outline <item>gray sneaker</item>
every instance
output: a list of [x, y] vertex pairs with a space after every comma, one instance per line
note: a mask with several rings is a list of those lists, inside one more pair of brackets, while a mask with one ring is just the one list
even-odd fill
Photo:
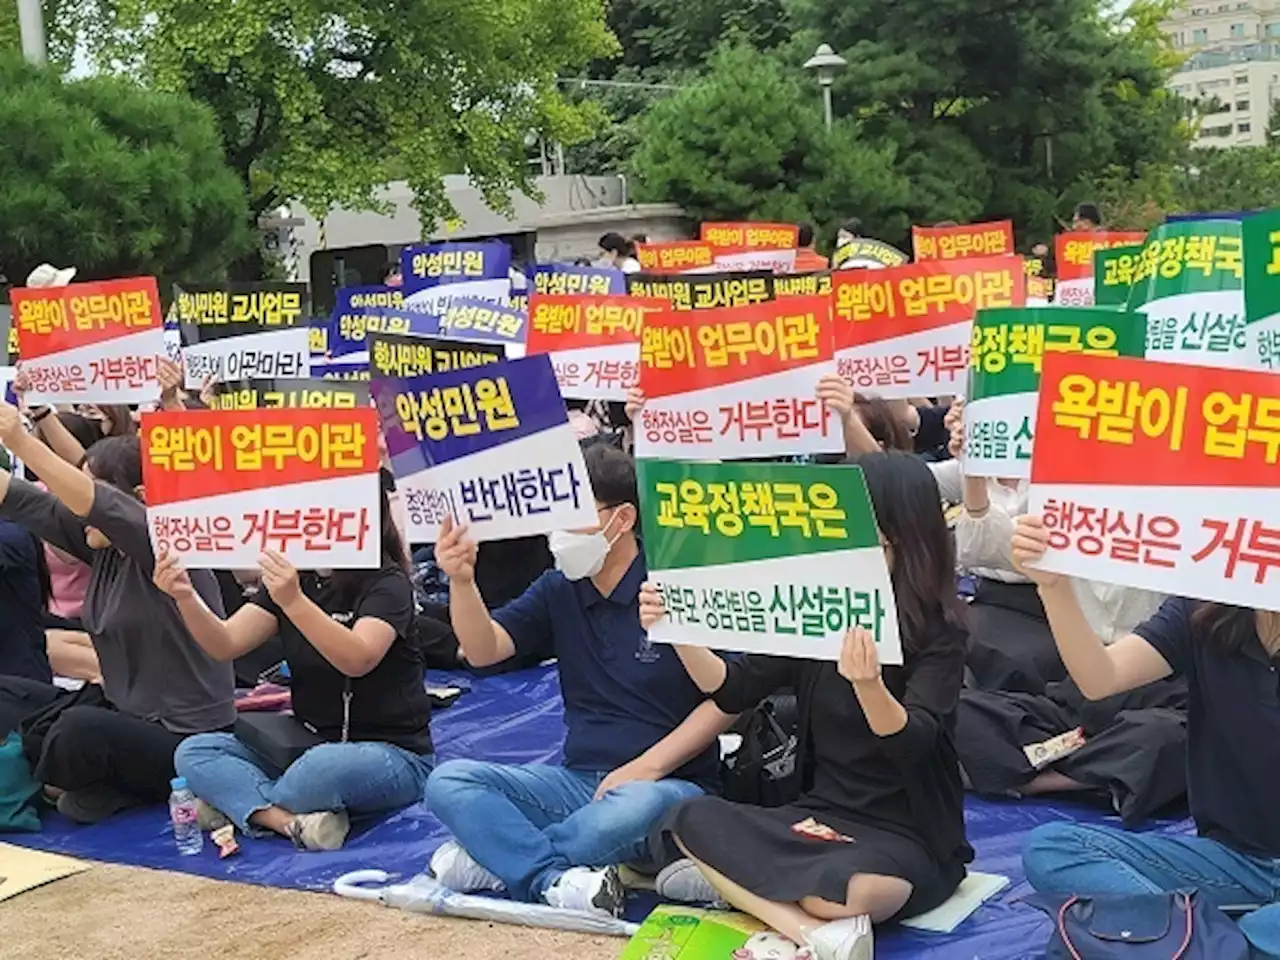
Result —
[[655, 879], [654, 890], [663, 899], [679, 903], [699, 905], [717, 905], [722, 903], [719, 894], [697, 867], [692, 860], [686, 858], [673, 862], [662, 870]]
[[622, 917], [625, 893], [616, 867], [611, 866], [603, 869], [576, 867], [565, 872], [543, 895], [544, 901], [551, 907], [615, 918]]
[[330, 851], [340, 849], [345, 841], [350, 827], [349, 816], [345, 811], [321, 812], [297, 815], [289, 827], [289, 837], [299, 850], [316, 851]]

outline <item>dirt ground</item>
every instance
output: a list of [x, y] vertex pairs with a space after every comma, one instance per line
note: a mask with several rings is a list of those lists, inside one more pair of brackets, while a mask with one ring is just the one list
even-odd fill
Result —
[[623, 940], [415, 915], [377, 905], [332, 896], [235, 884], [139, 868], [95, 864], [92, 869], [0, 903], [0, 958], [65, 958], [77, 960], [382, 960], [616, 960]]

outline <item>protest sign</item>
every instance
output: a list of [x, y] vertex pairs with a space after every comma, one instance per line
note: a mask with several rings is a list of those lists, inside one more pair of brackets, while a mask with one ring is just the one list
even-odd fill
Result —
[[1068, 575], [1256, 609], [1280, 610], [1280, 576], [1268, 578], [1280, 564], [1280, 500], [1274, 490], [1280, 451], [1280, 375], [1240, 370], [1225, 378], [1220, 367], [1079, 356], [1046, 358], [1031, 478], [1031, 510], [1044, 514], [1051, 545], [1039, 567]]
[[1128, 307], [1147, 317], [1147, 358], [1177, 363], [1201, 364], [1230, 368], [1250, 368], [1258, 365], [1246, 342], [1241, 231], [1239, 220], [1198, 220], [1163, 225], [1151, 231], [1136, 269]]
[[[336, 293], [336, 302], [327, 324], [326, 347], [325, 354], [329, 360], [367, 352], [366, 335], [371, 332], [408, 333], [417, 331], [430, 332], [425, 327], [434, 324], [434, 319], [420, 311], [415, 313], [407, 307], [403, 291], [397, 288], [382, 286], [341, 287]], [[352, 357], [352, 363], [360, 358]]]
[[799, 227], [793, 224], [762, 222], [703, 222], [700, 227], [700, 240], [709, 245], [718, 253], [733, 253], [752, 250], [795, 250], [799, 245]]
[[243, 410], [289, 408], [316, 409], [351, 409], [370, 406], [370, 394], [366, 383], [316, 379], [263, 379], [214, 384], [210, 410]]
[[445, 242], [406, 246], [401, 252], [401, 269], [404, 293], [407, 301], [421, 291], [443, 285], [458, 284], [474, 284], [487, 281], [503, 281], [509, 289], [509, 271], [511, 264], [511, 251], [508, 245], [499, 241], [483, 242]]
[[451, 301], [440, 316], [437, 327], [440, 335], [460, 339], [505, 344], [515, 346], [523, 345], [527, 335], [526, 313], [505, 305], [464, 297]]
[[817, 273], [802, 273], [778, 276], [772, 279], [776, 298], [800, 296], [829, 296], [833, 289], [831, 272], [826, 271]]
[[914, 257], [917, 262], [929, 260], [948, 260], [1013, 254], [1015, 250], [1013, 225], [1011, 220], [996, 221], [952, 226], [912, 226], [912, 240]]
[[532, 293], [548, 295], [562, 295], [585, 294], [598, 296], [611, 295], [621, 295], [626, 293], [626, 274], [616, 268], [583, 266], [566, 264], [541, 264], [531, 268]]
[[246, 282], [223, 284], [175, 284], [173, 312], [177, 325], [188, 324], [203, 326], [234, 324], [256, 324], [269, 329], [305, 325], [310, 309], [310, 298], [306, 283], [276, 282]]
[[661, 243], [645, 243], [637, 246], [636, 257], [642, 268], [649, 271], [679, 273], [713, 267], [715, 251], [710, 244], [699, 241], [673, 241]]
[[1142, 255], [1143, 246], [1140, 244], [1097, 249], [1094, 254], [1094, 275], [1092, 279], [1096, 306], [1123, 310], [1127, 308], [1135, 273]]
[[575, 437], [548, 357], [536, 356], [473, 368], [406, 378], [376, 378], [371, 384], [392, 464], [408, 517], [410, 541], [433, 542], [445, 515], [469, 527], [469, 536], [479, 541], [516, 538], [597, 525], [599, 520], [579, 443]]
[[1058, 234], [1055, 239], [1055, 256], [1056, 278], [1054, 303], [1065, 306], [1092, 306], [1097, 302], [1094, 259], [1095, 251], [1143, 244], [1147, 236], [1140, 232], [1104, 231], [1072, 231]]
[[3, 365], [0, 365], [0, 394], [12, 405], [16, 405], [16, 398], [12, 391], [12, 384], [16, 375], [16, 368], [18, 360], [18, 335], [16, 326], [11, 323], [12, 316], [10, 306], [0, 303], [0, 333], [6, 346]]
[[305, 284], [247, 283], [224, 286], [174, 286], [186, 389], [198, 390], [209, 379], [223, 381], [310, 377], [311, 334], [306, 311], [308, 300]]
[[265, 550], [279, 551], [298, 569], [362, 569], [380, 566], [379, 463], [376, 414], [369, 406], [346, 409], [260, 409], [149, 413], [142, 416], [142, 453], [148, 524], [153, 547], [178, 555], [188, 568], [215, 569], [254, 568]]
[[902, 663], [897, 615], [887, 565], [862, 471], [856, 467], [750, 463], [696, 463], [640, 459], [637, 465], [648, 577], [662, 595], [667, 615], [649, 630], [651, 640], [808, 659], [837, 661], [846, 631], [856, 625], [873, 632], [881, 664]]
[[1145, 335], [1142, 317], [1125, 312], [1095, 308], [1042, 307], [1038, 308], [979, 311], [974, 320], [971, 339], [968, 402], [965, 409], [964, 470], [968, 476], [1027, 479], [1030, 472], [1039, 385], [1043, 358], [1052, 353], [1084, 353], [1092, 355], [1142, 357]]
[[794, 269], [797, 253], [797, 249], [783, 250], [769, 250], [751, 250], [716, 254], [711, 271], [747, 271], [766, 270], [773, 273], [788, 274]]
[[317, 366], [313, 363], [313, 374], [326, 381], [357, 382], [367, 382], [371, 379], [368, 356], [361, 354], [359, 360], [354, 362], [347, 358], [340, 361], [329, 361]]
[[1280, 373], [1280, 210], [1270, 210], [1245, 219], [1242, 225], [1242, 238], [1245, 267], [1244, 287], [1246, 322], [1246, 349], [1254, 360], [1253, 366], [1262, 370]]
[[839, 247], [833, 252], [832, 265], [834, 269], [879, 269], [905, 264], [909, 259], [905, 253], [882, 241], [866, 238], [858, 238]]
[[391, 334], [371, 334], [368, 366], [373, 377], [385, 378], [390, 377], [409, 378], [496, 363], [504, 359], [504, 350], [500, 345]]
[[1027, 278], [1027, 298], [1028, 306], [1041, 306], [1049, 304], [1054, 294], [1054, 283], [1052, 278], [1047, 275], [1047, 265], [1044, 258], [1031, 256], [1024, 258], [1024, 265]]
[[693, 274], [681, 276], [668, 276], [639, 273], [627, 275], [627, 291], [630, 296], [666, 301], [676, 310], [697, 310], [750, 305], [775, 299], [775, 278], [770, 272], [752, 272], [717, 274]]
[[833, 314], [837, 367], [840, 375], [856, 389], [892, 399], [963, 392], [967, 378], [972, 317], [978, 309], [1025, 306], [1025, 276], [1019, 257], [998, 256], [963, 260], [933, 260], [876, 271], [841, 271], [834, 277]]
[[31, 403], [138, 403], [157, 399], [157, 360], [166, 354], [159, 293], [154, 278], [138, 277], [47, 288], [13, 288], [10, 295], [23, 370], [30, 383], [25, 398]]
[[670, 311], [646, 315], [642, 331], [640, 386], [648, 398], [636, 427], [636, 456], [663, 456], [692, 459], [753, 457], [839, 452], [845, 448], [838, 417], [815, 398], [817, 383], [822, 376], [835, 373], [829, 298], [815, 297], [772, 301], [744, 307], [682, 312]]
[[[530, 327], [527, 348], [528, 355], [545, 354], [550, 356], [562, 396], [569, 399], [625, 401], [628, 390], [638, 386], [641, 329], [646, 311], [646, 301], [630, 297], [554, 296], [534, 294], [531, 299]], [[652, 313], [663, 308], [661, 302], [651, 301], [647, 309]]]

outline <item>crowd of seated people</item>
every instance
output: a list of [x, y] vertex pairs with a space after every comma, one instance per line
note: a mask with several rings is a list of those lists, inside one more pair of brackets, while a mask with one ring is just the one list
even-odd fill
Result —
[[[659, 893], [690, 902], [728, 901], [795, 941], [798, 956], [845, 960], [867, 956], [873, 927], [936, 907], [953, 894], [973, 856], [963, 824], [963, 790], [1017, 797], [1060, 792], [1099, 800], [1133, 826], [1190, 794], [1202, 838], [1177, 841], [1064, 823], [1036, 831], [1027, 850], [1027, 874], [1040, 890], [1109, 893], [1210, 885], [1220, 901], [1264, 907], [1275, 898], [1280, 837], [1266, 807], [1277, 710], [1256, 696], [1280, 643], [1277, 617], [1038, 573], [1028, 565], [1044, 547], [1043, 523], [1027, 514], [1026, 482], [963, 475], [963, 403], [886, 401], [860, 396], [834, 376], [817, 393], [841, 419], [849, 458], [865, 471], [897, 597], [906, 662], [882, 669], [864, 632], [850, 632], [839, 664], [741, 655], [649, 643], [645, 629], [664, 613], [647, 582], [634, 461], [616, 439], [645, 401], [638, 395], [581, 432], [598, 515], [593, 527], [477, 547], [464, 527], [446, 524], [437, 544], [405, 544], [393, 482], [387, 474], [380, 506], [383, 563], [377, 571], [297, 571], [280, 554], [264, 554], [256, 571], [185, 571], [173, 556], [155, 556], [147, 530], [139, 438], [128, 408], [60, 412], [0, 405], [0, 442], [26, 473], [0, 472], [0, 608], [8, 613], [0, 656], [0, 732], [16, 731], [46, 801], [79, 823], [95, 823], [131, 806], [161, 803], [179, 774], [200, 798], [202, 826], [229, 821], [250, 838], [278, 834], [306, 851], [334, 850], [346, 841], [351, 822], [423, 801], [453, 835], [428, 865], [443, 885], [613, 916], [624, 901], [620, 864], [660, 878]], [[436, 762], [423, 671], [430, 665], [492, 673], [555, 659], [567, 728], [562, 764], [511, 766], [475, 757]], [[800, 773], [796, 795], [779, 808], [752, 807], [720, 798], [719, 737], [739, 716], [781, 689], [797, 696]], [[236, 715], [234, 663], [287, 663], [298, 737]], [[1264, 943], [1275, 925], [1264, 908], [1247, 918], [1251, 935]], [[957, 570], [977, 578], [971, 600], [957, 598]], [[951, 532], [943, 504], [962, 504]]]

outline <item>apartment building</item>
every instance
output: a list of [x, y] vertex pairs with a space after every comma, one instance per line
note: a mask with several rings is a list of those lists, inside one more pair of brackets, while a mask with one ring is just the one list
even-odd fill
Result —
[[1265, 144], [1272, 103], [1280, 97], [1280, 0], [1232, 0], [1228, 2], [1190, 0], [1164, 21], [1163, 28], [1173, 46], [1189, 56], [1170, 82], [1171, 88], [1180, 95], [1208, 107], [1198, 134], [1199, 145], [1224, 147]]

